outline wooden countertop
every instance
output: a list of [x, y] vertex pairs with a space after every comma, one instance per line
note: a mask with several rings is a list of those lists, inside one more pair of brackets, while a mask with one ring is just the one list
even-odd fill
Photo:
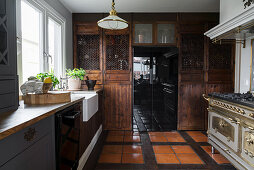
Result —
[[17, 110], [13, 112], [9, 112], [0, 114], [0, 140], [25, 128], [41, 120], [54, 114], [59, 111], [64, 109], [70, 106], [83, 100], [85, 98], [79, 95], [72, 94], [71, 97], [71, 102], [59, 104], [47, 105], [25, 105], [23, 101], [20, 101], [20, 106]]

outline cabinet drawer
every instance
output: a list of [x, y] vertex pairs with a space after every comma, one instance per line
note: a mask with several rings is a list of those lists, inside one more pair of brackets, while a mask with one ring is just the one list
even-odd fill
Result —
[[0, 80], [0, 94], [13, 93], [15, 92], [15, 83], [16, 85], [15, 80]]
[[99, 34], [99, 27], [95, 24], [84, 24], [76, 26], [76, 30], [77, 34]]
[[48, 133], [47, 135], [43, 136], [40, 140], [36, 142], [30, 147], [20, 154], [16, 156], [5, 164], [0, 169], [3, 170], [13, 170], [17, 169], [22, 170], [55, 170], [55, 158], [54, 149], [52, 143], [52, 133]]
[[9, 160], [14, 157], [18, 154], [22, 152], [41, 138], [50, 131], [52, 131], [54, 124], [54, 117], [52, 116], [50, 117], [40, 121], [39, 122], [24, 129], [18, 132], [7, 137], [0, 141], [0, 152], [1, 150], [0, 159], [0, 166], [7, 162]]
[[251, 128], [246, 127], [242, 127], [242, 147], [241, 151], [242, 151], [241, 155], [246, 161], [247, 159], [248, 164], [251, 164], [249, 165], [254, 166], [254, 134], [252, 126]]
[[106, 74], [106, 81], [130, 81], [130, 74]]
[[227, 117], [225, 117], [219, 114], [210, 111], [209, 114], [209, 133], [218, 139], [226, 145], [236, 152], [237, 152], [238, 148], [238, 134], [239, 126], [236, 121], [233, 120], [233, 118]]

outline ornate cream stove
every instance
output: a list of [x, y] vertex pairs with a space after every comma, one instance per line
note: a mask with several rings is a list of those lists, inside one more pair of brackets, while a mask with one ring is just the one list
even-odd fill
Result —
[[224, 96], [214, 93], [208, 96], [203, 95], [205, 99], [209, 101], [208, 114], [208, 142], [229, 160], [236, 168], [241, 169], [254, 169], [254, 102], [250, 101], [246, 99], [239, 99], [235, 100], [234, 96], [232, 96], [236, 94], [230, 94], [230, 96], [222, 97]]

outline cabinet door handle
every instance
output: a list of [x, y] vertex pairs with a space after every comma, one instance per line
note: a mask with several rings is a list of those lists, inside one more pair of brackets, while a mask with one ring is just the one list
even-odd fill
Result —
[[36, 132], [35, 128], [29, 128], [27, 132], [24, 133], [24, 139], [29, 142], [33, 140], [37, 132]]

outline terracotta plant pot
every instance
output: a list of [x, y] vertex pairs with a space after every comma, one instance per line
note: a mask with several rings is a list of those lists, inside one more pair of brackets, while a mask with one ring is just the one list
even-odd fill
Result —
[[68, 89], [71, 90], [79, 90], [81, 87], [81, 80], [79, 79], [70, 78], [69, 80], [68, 78]]

